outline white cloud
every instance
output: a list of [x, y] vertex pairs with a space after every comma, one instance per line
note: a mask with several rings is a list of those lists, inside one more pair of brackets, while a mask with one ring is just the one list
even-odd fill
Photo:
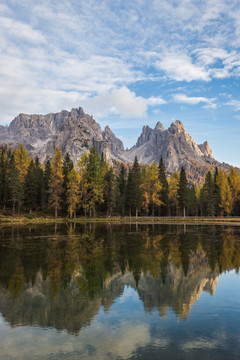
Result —
[[189, 97], [184, 94], [175, 94], [173, 98], [176, 102], [188, 104], [192, 105], [196, 105], [201, 103], [205, 103], [206, 104], [205, 107], [208, 108], [216, 108], [216, 104], [213, 102], [217, 99], [213, 98], [199, 97]]
[[225, 104], [226, 105], [233, 107], [235, 111], [240, 111], [240, 100], [234, 100], [234, 99], [230, 101]]
[[147, 102], [149, 106], [154, 106], [159, 105], [166, 104], [166, 101], [160, 97], [151, 97], [147, 99]]
[[194, 80], [210, 81], [210, 75], [208, 70], [203, 67], [199, 65], [193, 64], [190, 56], [183, 54], [171, 52], [172, 53], [165, 53], [161, 60], [156, 61], [155, 65], [159, 70], [163, 70], [168, 76], [171, 79], [178, 81], [185, 81], [190, 82]]

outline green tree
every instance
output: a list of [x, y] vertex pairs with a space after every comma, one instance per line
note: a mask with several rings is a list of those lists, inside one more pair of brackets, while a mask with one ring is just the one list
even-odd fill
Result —
[[126, 202], [127, 180], [126, 182], [126, 171], [123, 163], [122, 162], [119, 175], [117, 179], [117, 199], [118, 209], [119, 213], [123, 216], [125, 212]]
[[217, 176], [216, 182], [220, 189], [221, 202], [220, 203], [221, 215], [225, 215], [229, 216], [231, 214], [233, 207], [233, 201], [231, 189], [227, 174], [222, 171], [224, 170], [220, 169]]
[[43, 210], [44, 209], [45, 209], [49, 201], [49, 186], [51, 175], [51, 164], [49, 160], [46, 161], [48, 162], [46, 162], [43, 174], [43, 180], [42, 197], [41, 202]]
[[211, 170], [209, 170], [206, 175], [205, 180], [205, 182], [203, 186], [204, 200], [206, 212], [207, 217], [208, 216], [214, 216], [215, 212], [215, 200], [214, 193], [215, 187], [213, 174], [212, 174]]
[[68, 206], [67, 202], [68, 194], [67, 196], [69, 178], [68, 176], [71, 171], [73, 168], [73, 163], [68, 152], [67, 152], [64, 158], [63, 163], [63, 187], [62, 202], [62, 206], [63, 210], [67, 211]]
[[135, 210], [136, 218], [138, 215], [139, 210], [141, 207], [142, 199], [141, 178], [141, 172], [139, 164], [137, 160], [137, 157], [135, 157], [134, 163], [132, 167], [129, 171], [127, 186], [127, 203], [129, 211], [130, 217], [131, 215], [132, 210]]
[[18, 208], [18, 214], [23, 201], [24, 195], [24, 193], [22, 184], [20, 178], [19, 170], [17, 168], [15, 164], [14, 157], [12, 157], [10, 167], [9, 183], [10, 195], [10, 200], [12, 203], [13, 215], [15, 212], [15, 208], [17, 204]]
[[116, 184], [114, 172], [112, 167], [110, 167], [110, 169], [106, 172], [104, 180], [105, 180], [104, 197], [104, 201], [107, 211], [107, 216], [111, 216], [112, 214], [112, 212], [115, 206], [116, 192]]
[[184, 169], [182, 166], [181, 168], [179, 181], [177, 194], [178, 196], [178, 201], [179, 207], [182, 212], [184, 217], [185, 217], [187, 204], [188, 191], [186, 174]]
[[171, 216], [176, 216], [178, 211], [178, 191], [179, 177], [179, 173], [177, 172], [173, 172], [169, 180], [169, 203]]
[[61, 208], [61, 204], [63, 189], [63, 182], [62, 157], [61, 152], [58, 146], [56, 146], [55, 151], [54, 157], [52, 163], [52, 169], [49, 184], [49, 204], [51, 208], [55, 210], [55, 218], [57, 218], [58, 214], [58, 210], [62, 209]]
[[158, 168], [159, 174], [159, 178], [161, 185], [161, 189], [159, 193], [160, 200], [162, 203], [162, 205], [160, 205], [159, 212], [160, 216], [164, 216], [168, 215], [169, 209], [169, 191], [167, 178], [166, 173], [166, 169], [163, 160], [163, 159], [161, 156]]
[[38, 192], [38, 182], [36, 168], [35, 164], [33, 160], [31, 160], [28, 169], [25, 179], [24, 188], [24, 201], [25, 205], [29, 211], [30, 215], [32, 211], [32, 209], [36, 208], [37, 204]]

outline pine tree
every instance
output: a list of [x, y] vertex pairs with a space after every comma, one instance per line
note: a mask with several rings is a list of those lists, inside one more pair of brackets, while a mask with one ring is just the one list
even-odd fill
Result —
[[36, 176], [36, 169], [35, 164], [33, 160], [31, 160], [28, 169], [25, 179], [24, 188], [24, 201], [25, 205], [29, 211], [30, 215], [32, 211], [32, 209], [36, 208], [37, 204], [38, 191], [38, 187], [37, 182], [38, 180]]
[[215, 214], [215, 203], [214, 192], [215, 188], [214, 179], [211, 170], [209, 170], [206, 175], [205, 180], [205, 182], [203, 186], [204, 198], [205, 207], [207, 216], [214, 216]]
[[15, 165], [19, 172], [20, 180], [22, 184], [24, 183], [26, 174], [27, 174], [28, 168], [30, 161], [30, 159], [28, 155], [26, 150], [22, 144], [20, 144], [16, 150], [14, 152], [14, 157]]
[[214, 200], [215, 214], [216, 216], [220, 216], [220, 205], [221, 199], [220, 188], [218, 184], [217, 185], [218, 169], [216, 166], [214, 176]]
[[126, 200], [127, 183], [126, 178], [126, 172], [125, 168], [123, 164], [121, 164], [121, 167], [119, 175], [117, 179], [117, 199], [118, 209], [119, 213], [123, 216], [125, 212]]
[[159, 194], [160, 200], [162, 203], [162, 205], [160, 205], [159, 212], [161, 216], [165, 216], [168, 215], [169, 209], [169, 194], [168, 183], [166, 175], [166, 169], [163, 160], [163, 159], [161, 156], [158, 168], [159, 174], [159, 179], [162, 186]]
[[23, 187], [21, 183], [19, 171], [16, 166], [15, 164], [14, 157], [12, 157], [10, 164], [9, 184], [10, 194], [10, 200], [12, 203], [13, 215], [15, 212], [15, 208], [17, 204], [18, 206], [18, 213], [19, 213], [21, 205], [23, 201], [24, 196]]
[[178, 193], [178, 202], [180, 210], [182, 210], [183, 214], [184, 218], [185, 216], [187, 204], [187, 197], [188, 191], [186, 174], [184, 169], [182, 166], [181, 168], [179, 181], [177, 195]]
[[137, 218], [139, 210], [141, 207], [142, 199], [141, 178], [141, 174], [140, 167], [137, 160], [137, 157], [135, 157], [134, 163], [132, 167], [129, 172], [127, 187], [127, 200], [128, 208], [131, 216], [131, 212], [134, 208], [135, 212]]
[[41, 201], [42, 209], [45, 209], [49, 201], [48, 202], [49, 196], [49, 186], [51, 175], [51, 165], [49, 160], [47, 160], [43, 174], [43, 183], [42, 194]]
[[187, 199], [188, 205], [188, 215], [193, 216], [197, 216], [198, 214], [198, 202], [197, 195], [198, 189], [196, 185], [192, 185], [190, 189], [188, 191], [188, 201]]
[[229, 177], [229, 181], [232, 194], [233, 202], [233, 215], [239, 215], [240, 213], [240, 175], [238, 171], [232, 167], [230, 169]]
[[79, 175], [75, 169], [74, 168], [68, 173], [67, 190], [67, 199], [68, 209], [71, 219], [74, 215], [74, 218], [76, 218], [76, 211], [78, 206], [79, 200], [79, 192], [80, 194], [79, 182], [80, 178]]
[[62, 157], [61, 152], [58, 146], [56, 146], [55, 151], [54, 157], [52, 163], [52, 168], [51, 175], [49, 183], [49, 206], [55, 210], [55, 218], [57, 218], [58, 214], [58, 210], [62, 209], [61, 208], [61, 204], [63, 189], [63, 182]]
[[115, 177], [113, 172], [113, 168], [112, 167], [106, 172], [105, 177], [105, 182], [104, 197], [104, 201], [107, 211], [107, 216], [111, 216], [113, 210], [115, 206], [115, 200], [116, 188]]
[[64, 158], [63, 163], [63, 186], [62, 203], [62, 207], [66, 212], [67, 208], [67, 199], [68, 183], [69, 179], [68, 176], [71, 171], [73, 168], [73, 163], [68, 152], [67, 152]]
[[2, 147], [0, 155], [0, 203], [3, 207], [3, 210], [5, 210], [7, 202], [8, 202], [9, 198], [9, 180], [10, 164], [10, 160], [9, 158], [10, 154], [8, 151], [7, 146], [3, 147]]

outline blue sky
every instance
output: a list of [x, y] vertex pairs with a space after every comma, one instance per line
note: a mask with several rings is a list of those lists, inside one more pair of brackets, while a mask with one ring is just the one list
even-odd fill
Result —
[[240, 140], [240, 0], [205, 0], [199, 1], [175, 0], [93, 0], [37, 0], [0, 0], [0, 124], [9, 124], [12, 119], [20, 113], [39, 113], [43, 114], [81, 106], [103, 126], [108, 125], [128, 148], [135, 143], [143, 125], [154, 127], [157, 121], [161, 121], [166, 128], [175, 120], [181, 120], [187, 130], [198, 143], [208, 140], [217, 160], [240, 166], [239, 144]]

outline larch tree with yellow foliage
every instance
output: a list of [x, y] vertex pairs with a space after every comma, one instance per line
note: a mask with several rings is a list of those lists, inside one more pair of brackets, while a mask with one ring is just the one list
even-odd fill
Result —
[[149, 207], [151, 207], [152, 211], [152, 216], [154, 216], [154, 214], [155, 206], [159, 206], [164, 204], [163, 203], [160, 199], [159, 194], [162, 186], [159, 179], [158, 168], [156, 163], [154, 162], [149, 166], [145, 168], [142, 172], [142, 179], [143, 201], [143, 206], [147, 214], [149, 211]]
[[73, 168], [69, 173], [68, 176], [67, 195], [68, 210], [71, 218], [74, 216], [75, 219], [76, 217], [76, 212], [78, 205], [79, 201], [80, 187], [80, 177], [77, 171]]
[[14, 159], [15, 165], [17, 169], [19, 172], [20, 182], [23, 184], [25, 180], [26, 175], [28, 171], [28, 168], [30, 163], [30, 159], [28, 155], [26, 150], [22, 144], [20, 144], [14, 152]]
[[63, 160], [61, 152], [58, 146], [56, 146], [55, 151], [54, 157], [52, 162], [51, 175], [49, 183], [49, 204], [51, 208], [55, 210], [55, 218], [57, 218], [58, 214], [58, 210], [62, 209], [61, 208], [61, 198], [63, 191], [63, 170], [62, 168]]
[[225, 215], [229, 216], [231, 214], [233, 207], [233, 199], [231, 189], [228, 178], [228, 176], [220, 167], [216, 180], [216, 184], [219, 186], [220, 190], [220, 203], [221, 215]]

